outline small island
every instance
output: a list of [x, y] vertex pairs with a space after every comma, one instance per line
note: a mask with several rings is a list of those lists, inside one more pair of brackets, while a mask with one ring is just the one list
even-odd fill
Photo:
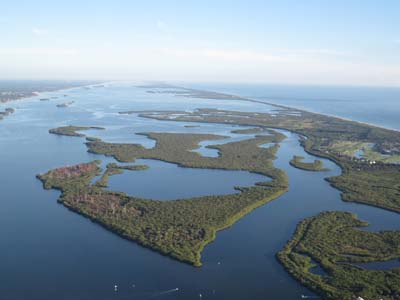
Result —
[[100, 130], [104, 130], [106, 128], [94, 126], [79, 126], [67, 125], [69, 126], [65, 126], [52, 129], [49, 130], [49, 133], [59, 135], [69, 136], [80, 137], [85, 137], [85, 135], [80, 133], [78, 133], [78, 131], [82, 131], [92, 129]]
[[304, 157], [294, 155], [292, 159], [291, 159], [289, 163], [294, 167], [300, 169], [308, 171], [328, 171], [328, 169], [324, 168], [323, 163], [323, 162], [319, 160], [315, 160], [312, 162], [304, 162]]
[[254, 134], [259, 133], [265, 131], [265, 129], [260, 127], [251, 127], [253, 128], [249, 128], [233, 130], [232, 129], [231, 133], [238, 134]]

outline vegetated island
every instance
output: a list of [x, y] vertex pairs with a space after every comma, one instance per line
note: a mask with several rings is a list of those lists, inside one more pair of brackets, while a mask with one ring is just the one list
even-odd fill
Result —
[[264, 131], [265, 131], [265, 129], [260, 127], [251, 127], [253, 128], [249, 128], [233, 130], [232, 129], [231, 133], [238, 134], [253, 134], [260, 133]]
[[321, 160], [315, 160], [312, 162], [304, 162], [304, 157], [294, 155], [292, 159], [291, 159], [289, 163], [294, 167], [300, 169], [308, 171], [328, 171], [328, 169], [324, 168], [323, 163]]
[[64, 126], [52, 129], [49, 130], [49, 133], [59, 135], [71, 136], [80, 137], [85, 137], [85, 135], [77, 132], [91, 129], [104, 130], [105, 130], [105, 128], [96, 126], [81, 126], [67, 125], [69, 126]]
[[145, 170], [149, 168], [147, 165], [118, 165], [114, 163], [108, 163], [106, 167], [106, 171], [105, 171], [100, 179], [95, 182], [95, 186], [102, 187], [108, 187], [108, 182], [109, 176], [120, 174], [121, 174], [126, 170], [132, 171], [136, 171]]
[[[90, 184], [94, 177], [100, 174], [99, 162], [94, 162], [56, 169], [37, 176], [47, 189], [58, 189], [62, 192], [59, 202], [72, 210], [90, 218], [119, 235], [173, 258], [197, 266], [201, 266], [201, 253], [204, 247], [215, 239], [216, 232], [230, 226], [252, 210], [278, 197], [288, 190], [287, 176], [283, 171], [275, 168], [272, 163], [279, 145], [268, 148], [262, 148], [258, 146], [270, 142], [278, 143], [285, 137], [281, 134], [276, 132], [267, 136], [257, 136], [251, 140], [208, 146], [219, 150], [220, 157], [204, 157], [192, 150], [197, 149], [200, 141], [224, 138], [220, 136], [205, 134], [149, 133], [142, 133], [156, 140], [156, 146], [149, 150], [138, 144], [119, 144], [107, 143], [95, 138], [87, 138], [87, 146], [90, 152], [112, 156], [122, 162], [132, 162], [136, 159], [145, 158], [156, 159], [174, 163], [182, 167], [240, 170], [246, 170], [267, 176], [271, 179], [251, 187], [236, 187], [237, 193], [226, 195], [214, 195], [167, 201], [145, 199], [129, 196], [124, 193], [107, 191], [100, 187], [107, 185], [108, 175], [122, 171], [113, 165], [108, 167], [109, 171], [106, 177], [98, 183]], [[58, 129], [52, 130], [60, 134], [65, 133], [71, 136], [71, 126], [68, 131]]]
[[[339, 300], [351, 300], [361, 297], [365, 299], [400, 299], [400, 268], [384, 270], [371, 270], [354, 265], [355, 263], [385, 261], [400, 257], [400, 231], [392, 231], [370, 232], [357, 228], [369, 225], [357, 219], [354, 215], [344, 212], [325, 212], [316, 216], [303, 220], [298, 226], [292, 238], [277, 255], [279, 260], [293, 277], [312, 290], [321, 295], [324, 299]], [[312, 273], [312, 269], [318, 264], [325, 272], [321, 275]]]

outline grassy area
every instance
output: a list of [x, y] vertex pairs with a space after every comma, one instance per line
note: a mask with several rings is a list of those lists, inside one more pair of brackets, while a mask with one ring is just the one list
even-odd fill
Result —
[[329, 151], [335, 152], [340, 155], [345, 155], [351, 157], [355, 156], [356, 152], [361, 152], [360, 158], [369, 161], [377, 161], [387, 163], [400, 163], [400, 155], [396, 154], [392, 154], [390, 155], [381, 153], [375, 150], [377, 147], [370, 143], [361, 142], [343, 141], [333, 141], [329, 147]]
[[308, 171], [326, 171], [329, 169], [325, 169], [321, 160], [315, 160], [312, 162], [304, 162], [304, 157], [294, 155], [290, 162], [289, 162], [293, 167]]
[[[383, 261], [400, 257], [400, 231], [367, 232], [357, 228], [368, 224], [359, 220], [353, 214], [342, 212], [326, 212], [304, 220], [299, 224], [293, 237], [277, 255], [279, 260], [292, 276], [311, 289], [321, 295], [324, 299], [341, 300], [350, 300], [360, 297], [367, 299], [383, 299], [387, 300], [400, 299], [400, 269], [382, 270], [369, 270], [352, 265], [353, 263]], [[316, 265], [311, 259], [318, 264], [327, 274], [322, 276], [314, 274], [309, 270]]]
[[119, 235], [173, 258], [197, 266], [201, 266], [201, 252], [206, 245], [215, 239], [216, 232], [231, 225], [254, 209], [278, 197], [287, 191], [288, 185], [286, 173], [273, 167], [272, 161], [279, 146], [261, 148], [257, 146], [269, 142], [277, 142], [285, 138], [280, 134], [262, 136], [246, 141], [211, 146], [219, 150], [220, 154], [218, 158], [203, 157], [192, 150], [198, 147], [198, 143], [204, 139], [221, 138], [213, 135], [187, 134], [147, 133], [149, 137], [156, 140], [155, 149], [147, 149], [139, 145], [105, 143], [98, 139], [89, 139], [87, 145], [90, 151], [98, 154], [111, 155], [121, 161], [133, 161], [139, 158], [152, 158], [176, 163], [184, 167], [207, 168], [235, 170], [245, 170], [269, 176], [271, 180], [260, 182], [255, 186], [246, 188], [236, 187], [239, 193], [228, 195], [215, 195], [168, 201], [160, 201], [129, 196], [123, 193], [106, 191], [100, 187], [107, 184], [107, 177], [122, 170], [115, 164], [110, 164], [100, 181], [93, 185], [89, 183], [101, 172], [97, 162], [52, 170], [38, 177], [47, 189], [58, 189], [63, 191], [59, 201], [67, 207], [95, 221]]

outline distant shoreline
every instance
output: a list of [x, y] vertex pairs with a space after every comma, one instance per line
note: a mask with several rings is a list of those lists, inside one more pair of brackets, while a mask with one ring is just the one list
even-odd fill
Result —
[[[59, 88], [55, 87], [49, 88], [44, 88], [41, 91], [39, 87], [37, 91], [22, 91], [24, 90], [18, 91], [9, 91], [7, 92], [11, 94], [9, 95], [14, 95], [11, 93], [19, 94], [14, 97], [16, 98], [8, 99], [2, 99], [1, 96], [1, 86], [0, 89], [0, 105], [5, 104], [9, 104], [18, 101], [40, 96], [44, 93], [54, 92], [65, 91], [76, 88], [87, 87], [94, 85], [103, 84], [106, 82], [99, 82], [95, 81], [91, 82], [82, 82], [80, 85], [78, 81], [74, 84], [72, 83], [69, 87], [68, 85], [60, 86]], [[67, 81], [66, 82], [60, 81], [60, 83], [66, 83]]]

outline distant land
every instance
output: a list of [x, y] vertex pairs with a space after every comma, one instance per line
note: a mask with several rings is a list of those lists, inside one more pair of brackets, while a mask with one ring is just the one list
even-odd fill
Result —
[[38, 95], [38, 93], [47, 92], [88, 85], [94, 84], [98, 84], [98, 81], [72, 81], [50, 80], [46, 80], [40, 81], [34, 80], [0, 80], [0, 103], [4, 103]]

